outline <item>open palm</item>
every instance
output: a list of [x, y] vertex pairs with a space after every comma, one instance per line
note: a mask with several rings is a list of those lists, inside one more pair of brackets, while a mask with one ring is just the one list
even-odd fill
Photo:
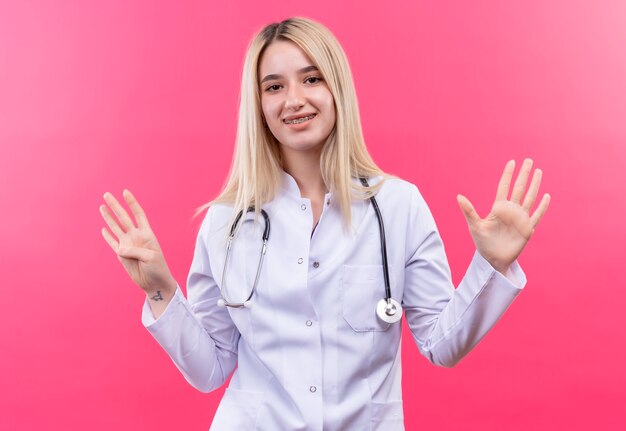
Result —
[[101, 204], [100, 211], [111, 232], [103, 227], [102, 234], [107, 242], [116, 253], [120, 261], [134, 282], [148, 293], [177, 285], [174, 280], [165, 261], [161, 248], [150, 226], [143, 210], [130, 191], [125, 190], [123, 194], [136, 220], [136, 224], [112, 194], [105, 192], [104, 199], [116, 216], [117, 220], [112, 217], [107, 206]]
[[526, 159], [523, 163], [513, 188], [510, 199], [507, 199], [515, 165], [515, 161], [511, 160], [506, 165], [498, 186], [496, 197], [490, 213], [483, 219], [479, 217], [469, 200], [461, 195], [456, 196], [458, 203], [467, 221], [471, 235], [478, 251], [496, 270], [504, 273], [517, 258], [524, 248], [540, 220], [547, 210], [550, 200], [550, 194], [544, 194], [537, 208], [531, 216], [530, 212], [538, 195], [542, 172], [539, 168], [535, 170], [527, 193], [526, 187], [532, 166], [532, 160]]

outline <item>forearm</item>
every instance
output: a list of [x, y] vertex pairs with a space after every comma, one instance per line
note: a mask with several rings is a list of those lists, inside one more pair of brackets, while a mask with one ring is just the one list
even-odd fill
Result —
[[206, 316], [212, 322], [211, 326], [217, 332], [213, 336], [208, 333], [201, 322], [202, 315], [189, 304], [178, 287], [157, 321], [152, 317], [148, 298], [144, 303], [142, 315], [142, 322], [146, 328], [167, 353], [188, 382], [200, 391], [208, 392], [222, 385], [228, 376], [234, 370], [237, 360], [237, 338], [236, 328], [228, 323], [228, 314], [223, 312]]
[[430, 330], [427, 338], [418, 343], [422, 352], [434, 364], [446, 367], [451, 367], [455, 365], [476, 346], [501, 317], [520, 292], [526, 281], [524, 273], [516, 262], [509, 268], [506, 275], [496, 271], [477, 253], [474, 257], [463, 280], [435, 319], [429, 321]]

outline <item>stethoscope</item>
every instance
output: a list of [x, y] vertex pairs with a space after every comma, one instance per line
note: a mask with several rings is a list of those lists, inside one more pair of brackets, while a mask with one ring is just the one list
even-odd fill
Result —
[[[243, 215], [243, 209], [238, 213], [231, 227], [227, 245], [227, 249], [221, 281], [221, 298], [216, 302], [220, 306], [226, 306], [234, 308], [251, 307], [251, 299], [256, 289], [258, 283], [264, 257], [266, 252], [270, 229], [270, 220], [265, 210], [261, 209], [260, 212], [264, 219], [265, 226], [262, 238], [263, 243], [253, 286], [249, 295], [245, 301], [239, 303], [230, 300], [227, 290], [226, 281], [226, 275], [230, 258], [230, 253], [237, 226]], [[370, 200], [375, 211], [379, 227], [385, 289], [385, 297], [378, 302], [376, 308], [376, 313], [381, 320], [387, 323], [394, 323], [399, 321], [402, 316], [402, 307], [396, 300], [391, 297], [391, 291], [389, 279], [385, 234], [382, 216], [376, 200], [373, 195]], [[361, 183], [366, 187], [370, 186], [365, 178], [360, 178]], [[254, 211], [254, 207], [248, 207], [247, 212]]]

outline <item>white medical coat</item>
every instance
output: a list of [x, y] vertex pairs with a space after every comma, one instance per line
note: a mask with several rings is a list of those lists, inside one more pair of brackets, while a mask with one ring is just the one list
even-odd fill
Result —
[[[404, 430], [401, 385], [401, 323], [389, 324], [380, 321], [375, 313], [376, 303], [385, 295], [378, 224], [370, 200], [352, 202], [353, 235], [344, 232], [340, 213], [331, 193], [327, 193], [319, 222], [312, 235], [313, 218], [310, 199], [303, 198], [293, 177], [283, 171], [283, 186], [279, 196], [264, 206], [271, 223], [270, 238], [252, 308], [218, 308], [226, 250], [225, 239], [232, 207], [220, 204], [210, 207], [201, 225], [187, 283], [188, 300], [179, 288], [161, 316], [155, 321], [147, 299], [143, 307], [142, 322], [168, 354], [191, 385], [206, 393], [220, 387], [235, 370], [214, 418], [211, 430], [223, 431], [260, 430]], [[456, 290], [453, 285], [444, 247], [431, 214], [417, 187], [401, 179], [386, 180], [376, 197], [384, 219], [392, 296], [403, 305], [406, 320], [419, 351], [435, 365], [451, 368], [476, 345], [505, 312], [527, 281], [516, 261], [505, 276], [496, 270], [476, 251], [464, 277]], [[261, 247], [262, 223], [254, 224], [250, 212], [233, 244], [226, 283], [231, 301], [243, 302], [253, 286]], [[380, 178], [370, 178], [371, 185]]]

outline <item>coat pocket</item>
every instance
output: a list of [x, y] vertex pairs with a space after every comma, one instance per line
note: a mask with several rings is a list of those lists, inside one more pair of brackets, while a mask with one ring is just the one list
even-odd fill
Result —
[[354, 331], [360, 332], [373, 331], [385, 331], [389, 328], [390, 324], [385, 322], [378, 318], [376, 311], [376, 306], [378, 302], [385, 297], [385, 290], [383, 270], [383, 265], [343, 265], [341, 288], [342, 314], [344, 318]]
[[394, 400], [396, 401], [382, 402], [372, 402], [372, 430], [375, 431], [379, 430], [382, 431], [404, 431], [403, 405], [401, 400]]
[[234, 389], [227, 387], [217, 410], [210, 429], [211, 431], [234, 430], [255, 430], [256, 426], [257, 418], [265, 396], [264, 392], [257, 392]]

